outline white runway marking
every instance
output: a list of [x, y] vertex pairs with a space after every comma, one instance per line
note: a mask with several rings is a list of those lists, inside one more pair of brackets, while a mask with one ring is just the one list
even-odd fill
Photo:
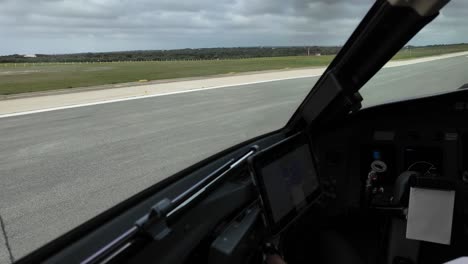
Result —
[[158, 94], [147, 95], [130, 97], [126, 98], [117, 99], [101, 101], [89, 103], [77, 104], [43, 109], [28, 111], [0, 115], [0, 118], [12, 117], [37, 113], [68, 109], [89, 106], [104, 104], [119, 102], [148, 98], [179, 94], [210, 90], [232, 87], [250, 85], [255, 84], [272, 82], [288, 80], [294, 79], [309, 78], [320, 76], [321, 75], [309, 75], [305, 76], [291, 77], [285, 78], [275, 79], [259, 81], [242, 83], [236, 84], [225, 85], [202, 88], [180, 91]]

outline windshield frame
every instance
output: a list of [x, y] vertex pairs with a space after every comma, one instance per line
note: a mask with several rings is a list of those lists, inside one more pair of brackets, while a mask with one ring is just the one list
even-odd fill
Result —
[[[361, 107], [362, 98], [359, 91], [390, 59], [424, 27], [439, 15], [439, 11], [448, 1], [444, 0], [431, 2], [432, 7], [437, 8], [426, 14], [420, 15], [414, 6], [391, 5], [389, 1], [383, 0], [378, 0], [371, 7], [349, 38], [290, 119], [286, 126], [296, 131], [306, 127], [310, 127], [317, 117], [330, 121], [342, 118], [350, 113], [358, 111]], [[418, 6], [422, 2], [416, 1], [413, 5]], [[314, 106], [314, 101], [321, 103]]]

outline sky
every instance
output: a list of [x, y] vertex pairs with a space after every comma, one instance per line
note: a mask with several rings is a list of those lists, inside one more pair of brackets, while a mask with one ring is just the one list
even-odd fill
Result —
[[[196, 0], [189, 1], [180, 0], [0, 0], [0, 55], [15, 54], [51, 54], [108, 51], [167, 49], [190, 48], [254, 46], [285, 46], [342, 45], [374, 2], [370, 0]], [[409, 43], [413, 45], [444, 44], [468, 42], [468, 0], [452, 0], [435, 20]]]

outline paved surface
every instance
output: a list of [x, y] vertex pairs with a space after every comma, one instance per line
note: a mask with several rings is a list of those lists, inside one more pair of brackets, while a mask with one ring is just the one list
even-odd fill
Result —
[[[105, 104], [4, 118], [0, 118], [0, 213], [13, 258], [17, 259], [70, 229], [152, 184], [218, 151], [257, 135], [279, 128], [285, 124], [317, 79], [313, 77], [230, 87]], [[468, 57], [462, 56], [452, 58], [384, 69], [381, 73], [364, 88], [362, 93], [368, 106], [385, 100], [455, 89], [468, 82]], [[10, 263], [9, 253], [5, 246], [5, 236], [0, 235], [0, 263]]]
[[[239, 74], [207, 77], [203, 79], [199, 78], [189, 78], [154, 81], [144, 85], [126, 84], [107, 85], [99, 87], [90, 87], [78, 89], [72, 89], [15, 95], [6, 96], [9, 98], [16, 98], [12, 100], [0, 100], [0, 117], [19, 115], [48, 111], [51, 109], [66, 109], [78, 106], [86, 106], [113, 102], [138, 99], [169, 94], [182, 93], [188, 91], [224, 88], [222, 87], [244, 84], [251, 84], [274, 80], [285, 80], [294, 78], [320, 76], [326, 68], [303, 68], [301, 69], [278, 70], [243, 73]], [[388, 68], [405, 65], [411, 65], [417, 63], [421, 63], [464, 55], [468, 55], [468, 51], [408, 60], [391, 61], [384, 66]], [[117, 87], [113, 89], [107, 89], [110, 87]]]
[[56, 91], [45, 92], [43, 96], [21, 98], [10, 100], [0, 100], [0, 117], [15, 115], [19, 112], [20, 116], [26, 113], [42, 111], [57, 108], [61, 109], [79, 106], [100, 104], [112, 102], [131, 100], [178, 93], [183, 93], [189, 91], [198, 91], [202, 90], [223, 88], [227, 86], [231, 86], [245, 84], [252, 84], [275, 80], [285, 80], [295, 78], [317, 76], [322, 74], [325, 68], [308, 68], [306, 69], [301, 69], [277, 71], [255, 72], [248, 73], [230, 76], [214, 77], [203, 79], [186, 80], [182, 81], [178, 79], [162, 82], [156, 81], [149, 84], [134, 86], [129, 86], [112, 89], [106, 89], [54, 94]]

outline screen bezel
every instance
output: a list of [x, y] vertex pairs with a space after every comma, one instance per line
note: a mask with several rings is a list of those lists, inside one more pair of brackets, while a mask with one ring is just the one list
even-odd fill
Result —
[[[261, 203], [266, 224], [271, 236], [276, 236], [282, 231], [300, 215], [306, 211], [321, 192], [321, 183], [314, 157], [308, 138], [303, 133], [299, 133], [283, 140], [249, 158], [249, 163], [254, 183], [259, 191]], [[307, 196], [305, 200], [307, 203], [298, 210], [292, 210], [278, 221], [274, 221], [271, 203], [270, 203], [263, 178], [262, 169], [280, 158], [306, 144], [311, 156], [312, 165], [315, 171], [318, 184], [317, 189]]]

